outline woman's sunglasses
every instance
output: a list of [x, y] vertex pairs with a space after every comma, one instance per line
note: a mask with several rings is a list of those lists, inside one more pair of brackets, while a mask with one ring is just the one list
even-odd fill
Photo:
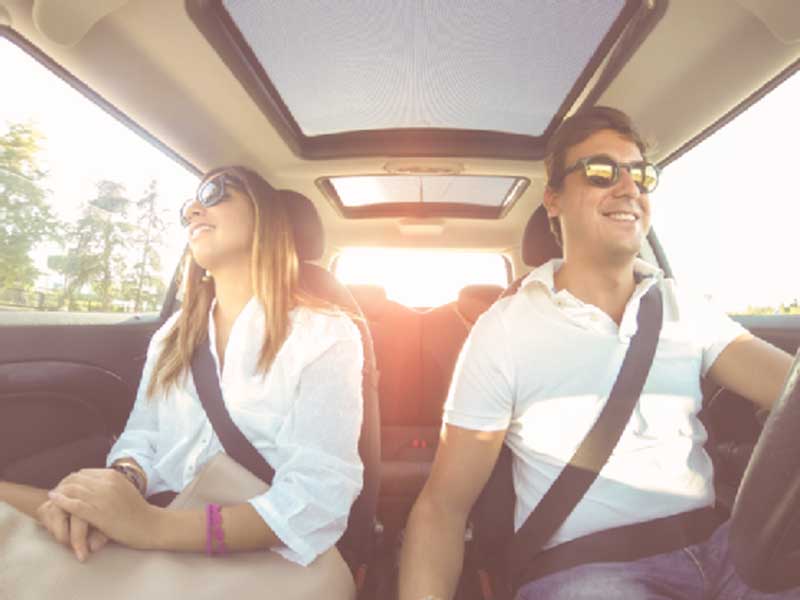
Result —
[[195, 197], [187, 200], [182, 206], [180, 210], [180, 222], [183, 227], [189, 226], [188, 211], [189, 207], [196, 202], [206, 208], [214, 206], [218, 204], [224, 200], [226, 196], [226, 186], [231, 185], [242, 188], [241, 182], [236, 176], [223, 172], [209, 178], [200, 184]]
[[605, 155], [598, 155], [581, 159], [564, 171], [563, 177], [574, 171], [582, 169], [587, 180], [593, 187], [608, 188], [618, 183], [621, 169], [627, 169], [640, 192], [644, 194], [653, 192], [657, 188], [659, 177], [659, 170], [655, 165], [646, 161], [639, 161], [628, 163], [620, 163]]

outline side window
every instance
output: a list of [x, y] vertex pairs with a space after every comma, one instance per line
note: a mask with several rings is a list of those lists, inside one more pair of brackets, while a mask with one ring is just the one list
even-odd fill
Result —
[[677, 280], [704, 294], [730, 314], [800, 314], [800, 280], [798, 276], [798, 224], [800, 220], [800, 186], [797, 182], [797, 140], [800, 136], [800, 75], [794, 74], [719, 130], [665, 168], [659, 186], [652, 198], [653, 221], [655, 229]]
[[193, 191], [198, 177], [78, 92], [11, 41], [0, 36], [0, 61], [6, 83], [0, 96], [0, 324], [71, 322], [113, 322], [129, 319], [134, 314], [158, 313], [185, 242], [177, 221], [178, 207]]

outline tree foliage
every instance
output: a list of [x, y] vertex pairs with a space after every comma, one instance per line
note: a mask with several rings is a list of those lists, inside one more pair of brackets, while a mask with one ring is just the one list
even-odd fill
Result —
[[[39, 164], [38, 158], [44, 139], [31, 125], [13, 124], [0, 138], [0, 303], [42, 309], [91, 310], [106, 311], [129, 310], [138, 311], [157, 310], [166, 289], [161, 279], [161, 261], [169, 219], [159, 202], [157, 181], [152, 180], [138, 199], [133, 200], [123, 184], [108, 179], [96, 181], [94, 194], [84, 200], [76, 219], [71, 222], [59, 222], [50, 208], [50, 194], [44, 185], [46, 174]], [[47, 271], [61, 276], [61, 291], [52, 288], [52, 281], [43, 288], [34, 257], [47, 251], [42, 242], [55, 242], [62, 247], [61, 253], [47, 256]]]
[[142, 197], [134, 203], [136, 229], [132, 239], [137, 253], [137, 257], [123, 291], [123, 297], [133, 301], [135, 311], [156, 309], [165, 291], [163, 281], [158, 276], [162, 268], [160, 251], [164, 248], [164, 238], [168, 225], [167, 211], [158, 204], [157, 181], [152, 180]]
[[47, 193], [42, 184], [46, 174], [40, 167], [37, 158], [42, 138], [29, 124], [13, 124], [0, 138], [0, 288], [12, 288], [28, 290], [33, 287], [39, 274], [32, 257], [32, 249], [39, 243], [49, 239], [55, 239], [59, 224], [46, 201]]
[[122, 184], [107, 180], [100, 180], [96, 186], [96, 195], [85, 203], [77, 222], [66, 227], [66, 255], [51, 258], [49, 265], [64, 276], [64, 289], [63, 302], [69, 310], [75, 310], [77, 295], [86, 285], [90, 285], [101, 311], [110, 311], [113, 299], [119, 295], [119, 282], [126, 270], [125, 250], [129, 234], [133, 227], [127, 222], [130, 201]]

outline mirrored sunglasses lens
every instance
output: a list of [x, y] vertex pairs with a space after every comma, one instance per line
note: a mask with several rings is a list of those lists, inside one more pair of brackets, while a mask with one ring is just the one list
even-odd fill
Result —
[[631, 167], [630, 172], [633, 179], [642, 193], [648, 193], [653, 191], [657, 185], [658, 181], [658, 173], [656, 168], [651, 163], [641, 163]]
[[654, 191], [658, 184], [658, 177], [659, 179], [658, 171], [653, 165], [649, 164], [645, 166], [644, 175], [644, 179], [643, 183], [647, 191], [650, 192]]
[[616, 181], [616, 166], [608, 162], [599, 160], [585, 162], [585, 173], [588, 180], [591, 184], [600, 187], [609, 187]]
[[221, 178], [216, 178], [206, 182], [198, 189], [197, 198], [202, 205], [207, 207], [216, 204], [220, 199], [223, 193], [223, 186]]

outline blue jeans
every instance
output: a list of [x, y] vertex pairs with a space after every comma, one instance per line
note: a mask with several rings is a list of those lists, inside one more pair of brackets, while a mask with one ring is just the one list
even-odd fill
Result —
[[630, 600], [735, 600], [800, 599], [800, 588], [776, 594], [767, 594], [753, 590], [743, 583], [736, 573], [728, 549], [728, 537], [729, 523], [724, 523], [706, 542], [671, 552], [627, 563], [597, 563], [579, 566], [547, 576], [523, 586], [518, 592], [517, 600], [572, 600], [595, 599]]

